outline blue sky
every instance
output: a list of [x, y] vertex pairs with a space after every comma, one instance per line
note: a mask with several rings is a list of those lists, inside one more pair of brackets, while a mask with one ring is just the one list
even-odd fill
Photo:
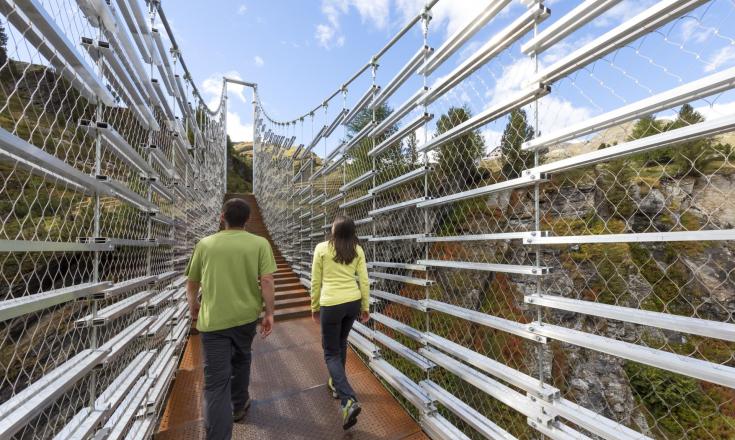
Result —
[[[261, 98], [270, 115], [279, 120], [290, 119], [319, 104], [401, 28], [411, 14], [419, 10], [425, 0], [220, 0], [216, 2], [177, 0], [164, 5], [192, 74], [205, 95], [213, 99], [219, 92], [221, 75], [226, 74], [259, 83]], [[555, 85], [553, 96], [541, 100], [539, 130], [547, 130], [583, 118], [735, 65], [735, 41], [729, 25], [735, 18], [735, 4], [730, 0], [714, 0], [708, 6], [695, 10], [689, 17], [631, 46], [616, 56]], [[507, 90], [517, 89], [533, 72], [533, 65], [519, 52], [520, 42], [474, 74], [460, 87], [437, 103], [431, 110], [438, 114], [455, 105], [468, 105], [475, 114], [502, 98]], [[541, 66], [547, 65], [628, 19], [656, 1], [652, 0], [627, 0], [569, 37], [541, 57]], [[470, 19], [487, 0], [441, 0], [435, 8], [430, 34], [430, 45], [438, 48], [448, 35]], [[492, 22], [430, 78], [429, 84], [443, 76], [526, 9], [516, 0]], [[243, 140], [252, 136], [250, 93], [235, 90], [230, 96], [229, 130], [234, 140]], [[422, 39], [416, 28], [384, 58], [378, 74], [379, 79], [388, 80], [415, 51]], [[735, 97], [727, 95], [696, 105], [715, 115], [735, 111]], [[540, 30], [578, 4], [576, 0], [545, 1], [553, 14], [540, 26]], [[398, 105], [421, 84], [415, 79], [389, 103]], [[490, 144], [503, 130], [503, 121], [482, 129]], [[361, 95], [369, 83], [367, 76], [354, 83], [349, 100]]]

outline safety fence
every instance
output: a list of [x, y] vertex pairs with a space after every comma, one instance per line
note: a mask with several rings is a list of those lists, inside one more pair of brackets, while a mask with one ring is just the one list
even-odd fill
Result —
[[159, 2], [134, 0], [0, 0], [0, 233], [0, 439], [84, 439], [149, 438], [155, 430], [162, 405], [190, 327], [182, 273], [195, 240], [217, 228], [226, 170], [225, 99], [215, 111], [205, 105], [190, 76]]
[[[585, 0], [580, 2], [486, 1], [460, 26], [447, 16], [459, 1], [430, 1], [383, 49], [319, 105], [293, 120], [275, 121], [259, 103], [256, 107], [254, 188], [270, 233], [305, 285], [309, 284], [312, 249], [326, 238], [335, 214], [353, 217], [370, 262], [372, 318], [368, 326], [356, 324], [350, 340], [370, 366], [434, 438], [675, 439], [726, 439], [735, 436], [735, 326], [734, 231], [735, 35], [730, 25], [735, 14], [733, 1], [662, 0], [656, 1]], [[453, 25], [445, 34], [441, 23]]]

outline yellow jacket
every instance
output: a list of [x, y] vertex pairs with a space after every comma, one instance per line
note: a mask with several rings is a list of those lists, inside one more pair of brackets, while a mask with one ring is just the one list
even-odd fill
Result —
[[311, 311], [318, 311], [321, 306], [332, 306], [361, 299], [361, 310], [368, 311], [369, 307], [369, 283], [365, 255], [363, 249], [358, 245], [356, 249], [358, 256], [349, 264], [339, 264], [334, 259], [336, 253], [334, 247], [327, 242], [322, 242], [316, 246], [313, 259], [311, 281]]

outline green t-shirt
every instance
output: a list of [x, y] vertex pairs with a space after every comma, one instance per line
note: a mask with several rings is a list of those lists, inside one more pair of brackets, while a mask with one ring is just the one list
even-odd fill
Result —
[[276, 271], [276, 264], [270, 244], [266, 239], [242, 230], [223, 230], [200, 240], [197, 244], [185, 272], [189, 280], [201, 283], [201, 305], [197, 322], [197, 330], [204, 332], [221, 330], [249, 323], [257, 320], [262, 310], [263, 304], [260, 288], [258, 283], [259, 277]]

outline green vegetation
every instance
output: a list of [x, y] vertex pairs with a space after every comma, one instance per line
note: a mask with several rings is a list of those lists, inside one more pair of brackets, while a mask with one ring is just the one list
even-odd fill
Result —
[[227, 193], [250, 193], [252, 190], [252, 147], [249, 151], [245, 150], [237, 151], [234, 147], [235, 145], [227, 135], [227, 144], [228, 152], [227, 159], [228, 163], [227, 182]]
[[4, 65], [7, 60], [7, 44], [8, 38], [4, 27], [2, 21], [0, 21], [0, 66]]
[[501, 140], [501, 149], [503, 157], [503, 161], [502, 172], [505, 179], [511, 179], [520, 177], [522, 171], [533, 166], [533, 153], [520, 149], [523, 143], [533, 138], [534, 134], [534, 129], [528, 124], [526, 112], [520, 108], [510, 113], [509, 121], [503, 133]]
[[710, 386], [694, 379], [672, 373], [656, 368], [629, 361], [624, 364], [624, 368], [638, 399], [647, 409], [648, 422], [657, 437], [665, 438], [720, 439], [730, 439], [735, 429], [735, 392], [720, 387]]

